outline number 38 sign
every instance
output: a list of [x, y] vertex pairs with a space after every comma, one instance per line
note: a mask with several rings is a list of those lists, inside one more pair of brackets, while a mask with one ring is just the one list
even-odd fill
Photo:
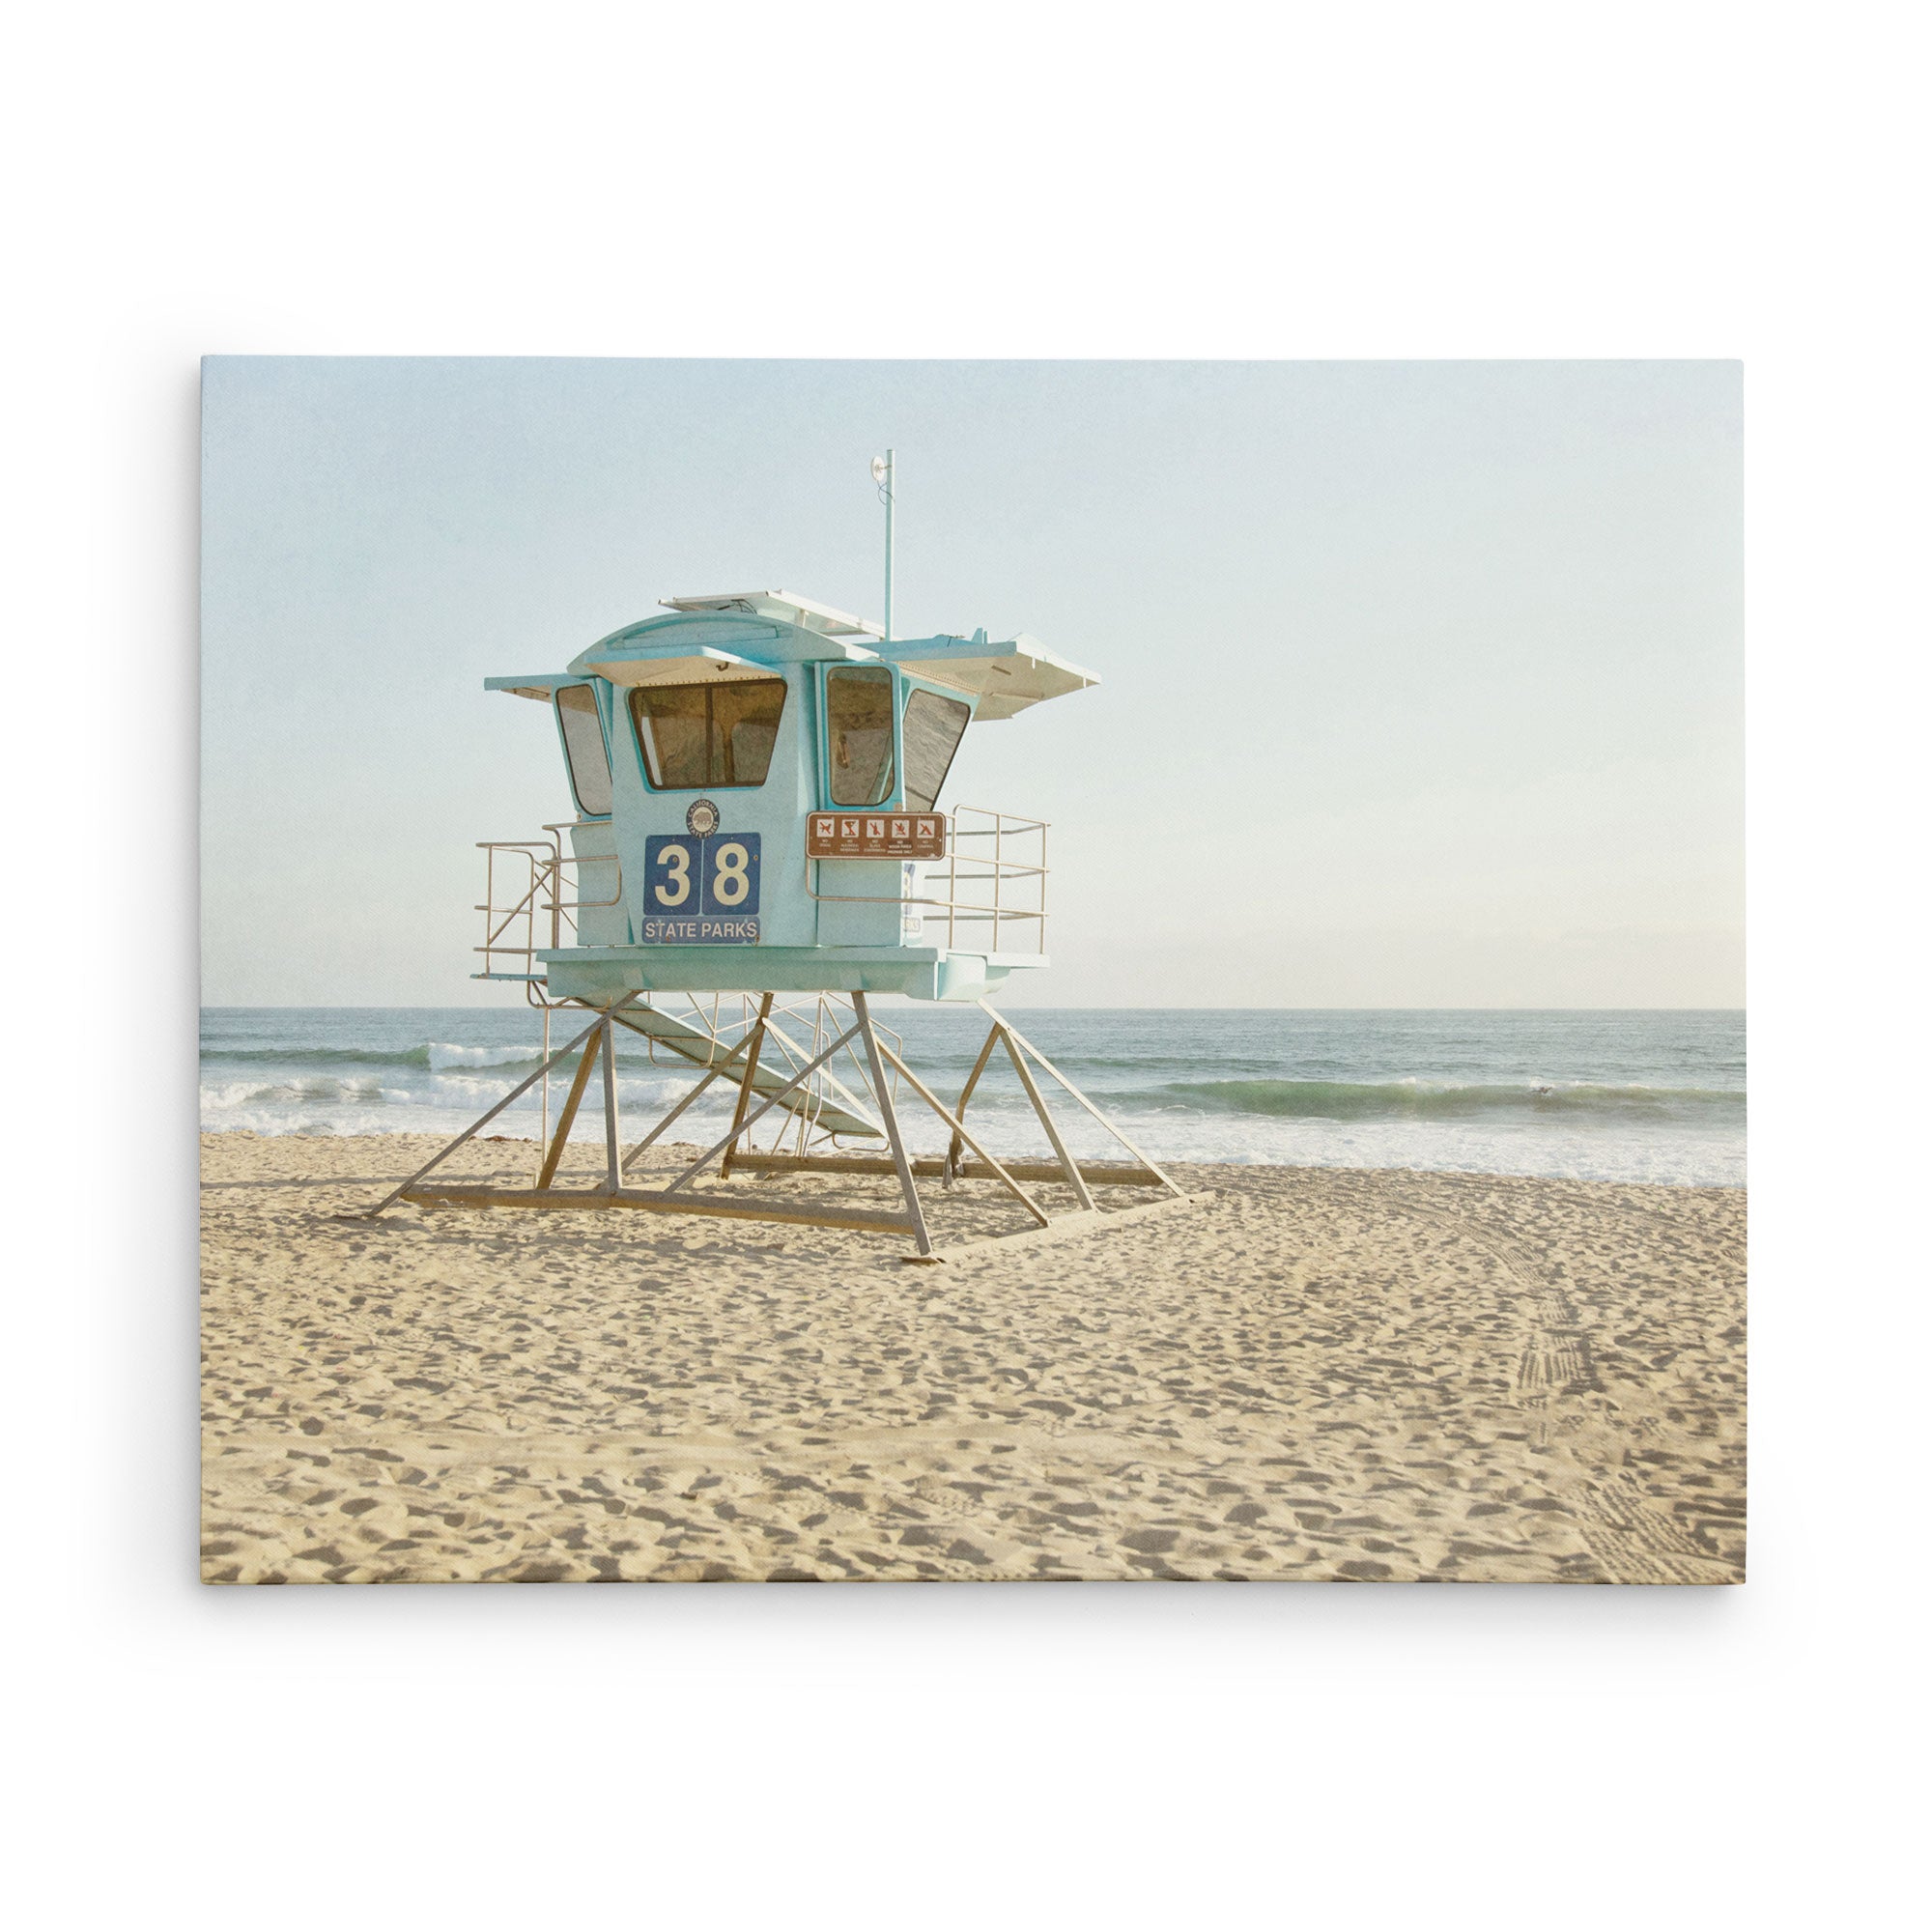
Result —
[[653, 836], [647, 841], [643, 942], [702, 943], [755, 943], [758, 937], [760, 834], [737, 834], [707, 837]]

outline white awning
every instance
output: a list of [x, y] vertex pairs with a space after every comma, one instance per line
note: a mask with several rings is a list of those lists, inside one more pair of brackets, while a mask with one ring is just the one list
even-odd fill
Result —
[[979, 696], [976, 719], [990, 722], [1009, 718], [1036, 703], [1099, 684], [1097, 676], [1065, 661], [1023, 633], [1011, 640], [988, 643], [982, 636], [970, 639], [931, 639], [881, 645], [879, 654], [901, 664], [910, 674], [939, 686]]
[[568, 673], [539, 673], [491, 677], [484, 680], [484, 689], [491, 691], [502, 691], [518, 696], [548, 703], [553, 701], [555, 689], [562, 685], [582, 681]]

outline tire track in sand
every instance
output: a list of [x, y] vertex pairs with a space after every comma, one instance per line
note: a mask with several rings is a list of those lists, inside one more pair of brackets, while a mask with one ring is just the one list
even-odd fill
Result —
[[[1593, 1364], [1587, 1329], [1568, 1293], [1542, 1257], [1520, 1239], [1461, 1207], [1424, 1207], [1397, 1196], [1393, 1204], [1403, 1212], [1441, 1230], [1459, 1235], [1494, 1257], [1520, 1292], [1532, 1318], [1510, 1381], [1516, 1402], [1549, 1425], [1563, 1415], [1558, 1404], [1602, 1389]], [[1702, 1548], [1677, 1521], [1655, 1507], [1635, 1473], [1626, 1469], [1585, 1479], [1562, 1499], [1584, 1544], [1613, 1582], [1706, 1584], [1730, 1580], [1730, 1567]]]

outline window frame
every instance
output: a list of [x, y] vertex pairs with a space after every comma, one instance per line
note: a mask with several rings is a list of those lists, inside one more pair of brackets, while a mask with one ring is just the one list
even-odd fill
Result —
[[[625, 709], [632, 725], [632, 736], [642, 783], [652, 795], [729, 789], [759, 789], [769, 782], [772, 764], [777, 761], [790, 693], [790, 682], [777, 669], [768, 677], [668, 682], [628, 687]], [[781, 694], [772, 751], [762, 777], [754, 781], [704, 781], [695, 784], [660, 784], [652, 775], [650, 754], [641, 726], [640, 707], [647, 692], [702, 690], [706, 695], [706, 733], [707, 757], [712, 729], [711, 695], [733, 684], [777, 684]]]
[[[976, 704], [966, 694], [936, 688], [907, 677], [905, 695], [895, 713], [895, 754], [899, 759], [899, 795], [905, 810], [923, 812], [938, 812], [939, 798], [976, 716]], [[966, 714], [933, 792], [931, 803], [923, 807], [912, 807], [905, 788], [908, 775], [904, 769], [903, 745], [905, 720], [915, 699], [923, 696], [940, 704], [959, 706]]]
[[[817, 727], [817, 809], [847, 811], [902, 810], [904, 770], [902, 735], [904, 703], [909, 684], [896, 665], [882, 662], [819, 664], [816, 668]], [[885, 799], [875, 806], [860, 807], [837, 804], [832, 795], [833, 767], [830, 741], [830, 712], [831, 679], [836, 672], [886, 670], [890, 677], [893, 746], [893, 785]]]
[[[554, 686], [551, 694], [554, 724], [565, 767], [567, 781], [580, 820], [589, 822], [608, 822], [613, 816], [615, 796], [614, 762], [611, 753], [611, 735], [604, 706], [596, 688], [599, 679], [583, 678], [561, 682]], [[605, 754], [607, 784], [611, 800], [611, 808], [601, 812], [590, 811], [584, 805], [579, 787], [578, 776], [563, 720], [562, 693], [580, 689], [589, 691], [592, 710]]]

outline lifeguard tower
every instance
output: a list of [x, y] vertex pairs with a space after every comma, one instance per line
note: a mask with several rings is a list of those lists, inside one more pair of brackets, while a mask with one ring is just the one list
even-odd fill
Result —
[[[911, 1236], [911, 1260], [940, 1260], [917, 1182], [996, 1181], [1028, 1211], [1021, 1239], [1075, 1235], [1191, 1200], [989, 1004], [1013, 973], [1045, 965], [1046, 824], [942, 800], [964, 732], [1098, 682], [1027, 636], [891, 638], [877, 626], [782, 590], [667, 599], [663, 613], [611, 632], [559, 671], [491, 677], [486, 686], [548, 707], [576, 812], [533, 839], [487, 842], [479, 979], [521, 982], [545, 1018], [541, 1067], [384, 1201], [533, 1208], [618, 1208], [855, 1228]], [[906, 1062], [899, 1037], [874, 1018], [868, 995], [980, 1005], [990, 1027], [963, 1091], [945, 1100]], [[540, 1082], [543, 1088], [542, 1161], [531, 1188], [458, 1186], [430, 1179], [444, 1161]], [[996, 1050], [1009, 1061], [1054, 1153], [1052, 1162], [1001, 1161], [967, 1124], [972, 1097]], [[691, 1089], [627, 1151], [619, 1130], [615, 1050], [619, 1032], [643, 1038], [650, 1056], [697, 1070]], [[633, 1184], [631, 1169], [718, 1082], [736, 1094], [730, 1130], [661, 1186]], [[734, 1173], [892, 1176], [901, 1204], [895, 1211], [742, 1192]], [[564, 1150], [600, 1063], [605, 1157], [599, 1185], [557, 1184]], [[1045, 1098], [1052, 1087], [1102, 1123], [1130, 1157], [1123, 1162], [1076, 1161]], [[913, 1158], [899, 1128], [906, 1094], [936, 1115], [951, 1138], [943, 1158]], [[1102, 1211], [1094, 1188], [1153, 1189], [1156, 1201]], [[1028, 1184], [1064, 1183], [1078, 1205], [1050, 1214]], [[563, 1009], [590, 1022], [553, 1052], [551, 1016]], [[551, 1129], [548, 1083], [573, 1058], [567, 1094]]]

